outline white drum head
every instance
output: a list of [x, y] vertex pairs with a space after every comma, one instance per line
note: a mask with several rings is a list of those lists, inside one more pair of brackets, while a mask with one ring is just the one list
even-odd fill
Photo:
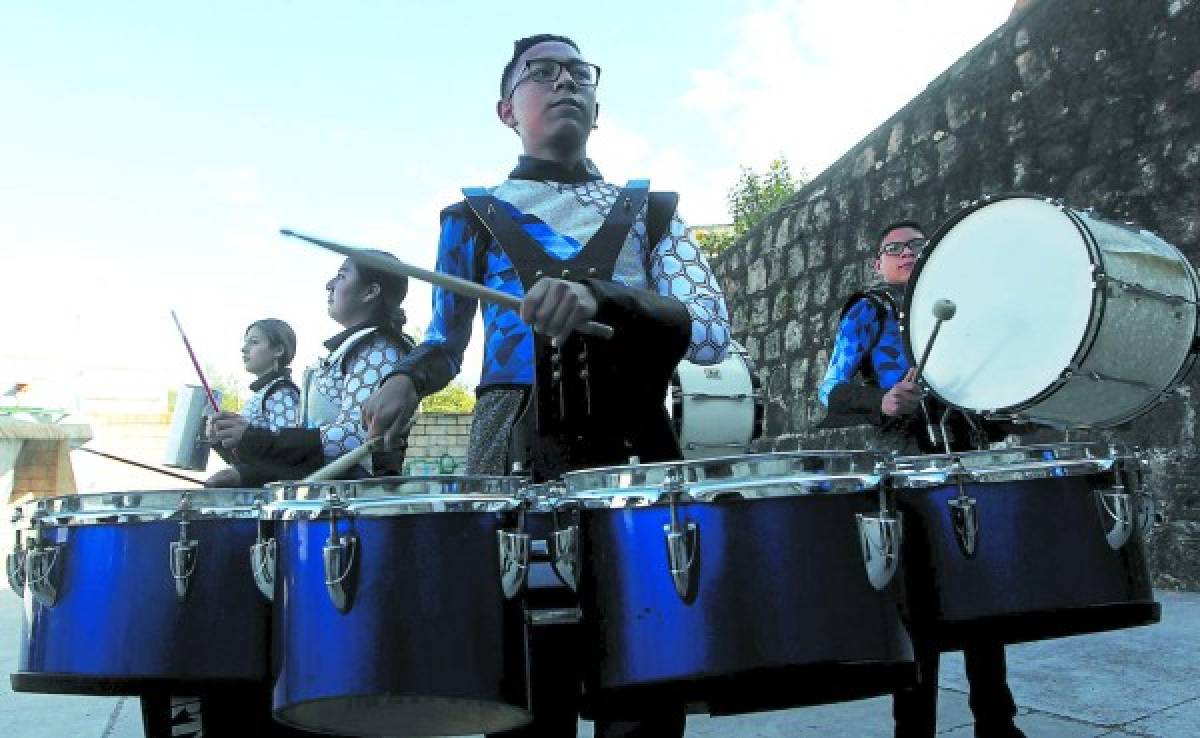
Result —
[[965, 216], [942, 235], [927, 255], [913, 285], [907, 318], [909, 348], [918, 361], [936, 322], [932, 312], [934, 302], [945, 297], [958, 306], [953, 319], [944, 322], [931, 352], [923, 377], [933, 391], [946, 402], [975, 411], [999, 410], [1025, 403], [1044, 391], [1068, 368], [1086, 334], [1093, 307], [1093, 272], [1089, 250], [1074, 221], [1054, 204], [1030, 197], [1015, 197], [986, 204]]

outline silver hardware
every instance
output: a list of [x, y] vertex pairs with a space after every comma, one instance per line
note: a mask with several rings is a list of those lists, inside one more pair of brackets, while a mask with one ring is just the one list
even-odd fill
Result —
[[552, 567], [556, 574], [563, 583], [574, 592], [578, 589], [580, 565], [579, 528], [578, 524], [573, 524], [563, 529], [556, 529], [553, 533], [551, 540], [552, 547]]
[[570, 274], [570, 270], [568, 269], [563, 269], [561, 275], [563, 279], [568, 278]]
[[169, 562], [171, 574], [174, 581], [176, 596], [181, 601], [186, 599], [189, 593], [198, 558], [198, 540], [188, 538], [188, 531], [189, 521], [185, 519], [179, 522], [179, 540], [170, 542]]
[[[259, 591], [268, 602], [273, 601], [277, 556], [277, 541], [273, 538], [264, 537], [263, 532], [264, 523], [260, 516], [257, 527], [256, 536], [256, 541], [251, 547], [251, 564], [254, 581]], [[261, 511], [262, 504], [260, 502], [255, 505]]]
[[579, 608], [552, 608], [532, 609], [526, 612], [525, 619], [528, 624], [533, 626], [572, 625], [580, 623], [582, 618]]
[[977, 507], [977, 501], [966, 494], [964, 483], [965, 472], [960, 459], [957, 463], [956, 477], [959, 493], [957, 497], [947, 502], [950, 509], [951, 520], [960, 549], [967, 558], [973, 558], [977, 551], [980, 529], [980, 524]]
[[632, 201], [630, 197], [624, 197], [624, 206], [626, 210], [632, 210]]
[[26, 582], [30, 591], [38, 602], [47, 607], [53, 607], [57, 602], [60, 595], [62, 568], [58, 566], [62, 545], [48, 543], [36, 542], [26, 551], [25, 562]]
[[1170, 294], [1148, 288], [1138, 284], [1121, 280], [1100, 272], [1095, 275], [1096, 281], [1101, 284], [1114, 286], [1117, 290], [1152, 299], [1174, 305], [1183, 304], [1197, 305], [1196, 301], [1179, 295]]
[[488, 217], [494, 219], [496, 216], [496, 211], [493, 203], [489, 203], [487, 206], [487, 213]]
[[[869, 582], [875, 590], [880, 591], [886, 588], [893, 578], [898, 567], [902, 540], [902, 529], [900, 519], [888, 509], [888, 498], [886, 486], [882, 486], [880, 492], [880, 509], [878, 515], [872, 516], [856, 514], [864, 564]], [[875, 471], [882, 477], [886, 474], [888, 465], [880, 461]]]
[[497, 530], [500, 564], [500, 575], [502, 591], [507, 599], [512, 599], [522, 592], [528, 577], [530, 557], [530, 535], [520, 530], [514, 532]]
[[[6, 556], [6, 572], [12, 592], [19, 597], [23, 597], [25, 581], [25, 561], [26, 553], [22, 547], [21, 530], [14, 531], [15, 537], [13, 550]], [[19, 512], [14, 510], [14, 518], [19, 517]]]
[[597, 274], [597, 269], [594, 267], [589, 267], [587, 271], [587, 272], [589, 276], [593, 276]]
[[1102, 521], [1104, 528], [1106, 540], [1111, 549], [1118, 550], [1125, 545], [1132, 533], [1134, 525], [1134, 516], [1131, 497], [1118, 482], [1112, 489], [1104, 489], [1096, 490], [1096, 498], [1103, 512], [1107, 516], [1107, 520]]
[[696, 562], [696, 554], [698, 547], [698, 525], [691, 521], [684, 526], [679, 523], [677, 505], [683, 493], [683, 480], [679, 469], [673, 467], [668, 472], [662, 483], [662, 496], [669, 500], [670, 523], [663, 526], [666, 541], [669, 571], [678, 596], [685, 601], [690, 601], [695, 596]]
[[544, 276], [545, 272], [542, 270], [536, 270], [535, 273], [535, 278], [539, 278]]
[[354, 534], [339, 535], [337, 528], [337, 510], [343, 506], [337, 490], [331, 492], [329, 502], [327, 506], [330, 524], [330, 535], [323, 548], [323, 561], [326, 589], [331, 602], [338, 611], [344, 613], [348, 612], [352, 605], [352, 590], [350, 586], [350, 579], [357, 550], [357, 538]]

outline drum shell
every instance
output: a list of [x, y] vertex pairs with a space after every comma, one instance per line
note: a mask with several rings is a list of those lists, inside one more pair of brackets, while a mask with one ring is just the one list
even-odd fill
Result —
[[40, 540], [62, 545], [57, 566], [63, 567], [59, 601], [48, 608], [26, 591], [14, 689], [36, 691], [118, 694], [136, 694], [151, 686], [174, 682], [262, 681], [267, 675], [269, 609], [256, 590], [248, 563], [248, 551], [255, 539], [256, 521], [249, 519], [208, 519], [189, 521], [188, 538], [198, 541], [196, 567], [186, 599], [178, 599], [169, 561], [170, 546], [181, 534], [178, 521], [161, 521], [44, 527]]
[[[683, 504], [678, 507], [679, 522], [698, 524], [697, 582], [694, 600], [686, 602], [676, 593], [669, 568], [663, 527], [671, 521], [668, 506], [583, 510], [583, 567], [580, 586], [585, 644], [592, 644], [585, 656], [587, 689], [603, 702], [605, 692], [658, 687], [687, 702], [707, 702], [712, 712], [736, 712], [775, 706], [809, 704], [889, 692], [910, 676], [911, 648], [893, 591], [876, 592], [867, 581], [857, 531], [855, 513], [878, 514], [878, 498], [868, 494], [835, 494]], [[851, 676], [838, 666], [864, 667], [839, 686], [821, 677], [823, 668], [830, 675]], [[881, 676], [880, 683], [872, 684], [871, 673]]]
[[896, 500], [905, 522], [905, 549], [902, 569], [906, 589], [907, 615], [916, 634], [934, 639], [945, 650], [957, 649], [979, 637], [1013, 643], [1147, 624], [1159, 620], [1159, 607], [1154, 601], [1143, 541], [1137, 532], [1117, 551], [1107, 544], [1101, 510], [1094, 495], [1100, 476], [1073, 476], [1029, 480], [964, 484], [965, 493], [976, 500], [979, 529], [975, 554], [969, 558], [960, 548], [947, 503], [959, 494], [958, 484], [898, 491]]
[[[511, 513], [480, 512], [338, 517], [339, 536], [354, 535], [358, 544], [349, 581], [353, 600], [347, 613], [337, 611], [326, 589], [322, 550], [330, 534], [329, 519], [286, 519], [276, 521], [278, 556], [273, 637], [274, 707], [278, 719], [303, 727], [322, 729], [321, 704], [332, 700], [341, 704], [334, 711], [349, 707], [357, 697], [416, 697], [460, 702], [462, 712], [470, 702], [507, 703], [517, 712], [528, 704], [520, 613], [501, 592], [496, 532], [512, 523]], [[481, 727], [466, 724], [460, 733], [480, 732]], [[354, 725], [324, 727], [356, 733]], [[396, 725], [395, 733], [404, 733], [405, 726]]]

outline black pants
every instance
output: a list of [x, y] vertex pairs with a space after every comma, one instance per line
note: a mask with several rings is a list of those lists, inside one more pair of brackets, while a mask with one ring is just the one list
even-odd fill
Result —
[[[990, 642], [977, 642], [963, 649], [966, 674], [969, 687], [969, 701], [976, 723], [975, 736], [1001, 736], [1008, 738], [1021, 735], [1012, 722], [1016, 712], [1016, 705], [1007, 684], [1004, 644]], [[895, 738], [932, 738], [936, 732], [936, 725], [940, 653], [937, 648], [925, 643], [914, 643], [918, 677], [915, 686], [896, 693], [894, 700]]]
[[[529, 671], [533, 721], [520, 728], [500, 733], [489, 734], [488, 738], [576, 738], [580, 712], [582, 686], [578, 627], [571, 625], [533, 627], [529, 651], [531, 661]], [[684, 734], [686, 719], [686, 706], [680, 704], [659, 706], [638, 710], [635, 717], [624, 712], [618, 720], [600, 708], [594, 716], [596, 738], [681, 738]]]

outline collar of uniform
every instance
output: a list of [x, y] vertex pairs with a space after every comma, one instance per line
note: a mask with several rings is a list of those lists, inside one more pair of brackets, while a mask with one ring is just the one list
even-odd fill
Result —
[[324, 346], [331, 352], [336, 351], [348, 338], [365, 329], [373, 327], [377, 327], [377, 323], [373, 321], [364, 321], [342, 331], [324, 342]]
[[290, 368], [286, 367], [280, 369], [271, 371], [255, 379], [249, 386], [251, 391], [256, 392], [277, 379], [284, 378], [290, 378]]
[[592, 161], [585, 158], [572, 168], [568, 168], [557, 162], [523, 155], [518, 157], [518, 166], [509, 174], [509, 179], [553, 181], [568, 184], [576, 184], [601, 180], [602, 176]]

